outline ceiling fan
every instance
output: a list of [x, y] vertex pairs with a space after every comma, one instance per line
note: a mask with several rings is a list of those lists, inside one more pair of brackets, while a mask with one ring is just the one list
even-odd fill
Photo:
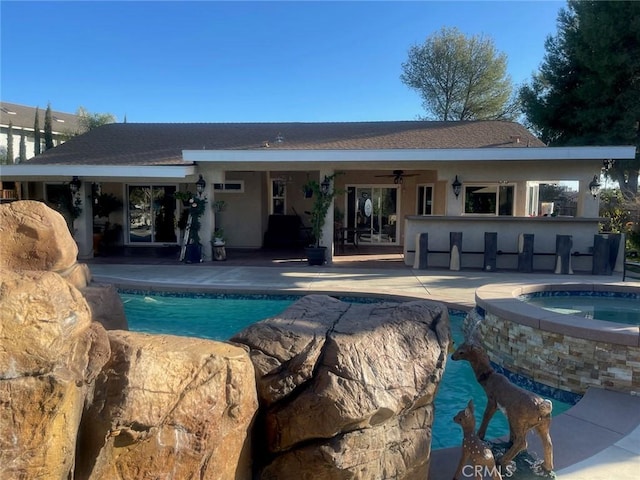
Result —
[[376, 177], [392, 177], [395, 184], [402, 184], [403, 182], [403, 178], [405, 177], [416, 176], [419, 174], [409, 174], [405, 175], [403, 170], [393, 170], [392, 174], [382, 175], [376, 175]]

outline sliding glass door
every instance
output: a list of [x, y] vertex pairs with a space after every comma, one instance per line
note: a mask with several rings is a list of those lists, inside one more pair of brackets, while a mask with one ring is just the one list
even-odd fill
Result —
[[[398, 187], [376, 186], [349, 186], [347, 190], [347, 226], [358, 236], [357, 243], [388, 244], [397, 244], [398, 232]], [[353, 237], [348, 235], [349, 240]]]
[[176, 186], [130, 185], [128, 189], [128, 235], [129, 243], [177, 243], [175, 227], [176, 201], [174, 197]]

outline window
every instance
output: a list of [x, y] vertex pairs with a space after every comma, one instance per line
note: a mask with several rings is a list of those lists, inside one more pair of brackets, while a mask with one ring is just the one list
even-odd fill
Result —
[[578, 183], [569, 181], [559, 182], [536, 182], [527, 182], [528, 188], [527, 211], [529, 215], [536, 216], [575, 216], [577, 208], [578, 187]]
[[244, 180], [239, 180], [237, 181], [227, 181], [223, 183], [214, 183], [214, 191], [223, 191], [226, 193], [244, 193]]
[[433, 215], [433, 185], [418, 185], [417, 202], [417, 215]]
[[272, 189], [272, 195], [271, 214], [285, 214], [286, 209], [285, 205], [286, 193], [286, 183], [279, 179], [275, 179], [271, 181]]
[[480, 214], [491, 215], [512, 216], [514, 213], [514, 185], [466, 185], [464, 188], [464, 214]]
[[176, 191], [176, 186], [129, 185], [128, 190], [128, 223], [129, 243], [177, 243], [174, 221], [176, 210], [176, 201], [174, 195]]

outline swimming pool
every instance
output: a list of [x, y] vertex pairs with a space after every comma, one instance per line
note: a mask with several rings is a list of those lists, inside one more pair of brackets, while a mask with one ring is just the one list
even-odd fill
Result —
[[550, 311], [563, 314], [580, 316], [586, 318], [607, 321], [629, 325], [640, 325], [640, 294], [629, 292], [583, 291], [540, 291], [532, 293], [520, 295], [519, 299], [529, 304], [537, 306]]
[[[148, 292], [122, 291], [120, 295], [123, 301], [130, 330], [148, 333], [190, 336], [224, 341], [254, 322], [276, 315], [284, 310], [299, 298], [295, 296], [268, 295], [182, 294], [163, 292]], [[467, 362], [456, 362], [448, 361], [435, 400], [435, 414], [432, 433], [432, 449], [461, 445], [462, 432], [459, 426], [452, 421], [453, 416], [466, 405], [468, 399], [474, 398], [478, 426], [486, 404], [486, 397]], [[449, 310], [452, 335], [455, 343], [460, 344], [463, 340], [462, 323], [467, 313], [457, 310]], [[500, 437], [508, 432], [508, 425], [502, 412], [497, 412], [490, 424], [486, 438]], [[570, 404], [554, 400], [554, 416], [569, 408]], [[342, 301], [361, 302], [379, 302], [381, 299], [341, 297]]]

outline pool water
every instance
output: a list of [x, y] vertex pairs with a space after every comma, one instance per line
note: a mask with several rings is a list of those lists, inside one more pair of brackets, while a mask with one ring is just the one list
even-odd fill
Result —
[[590, 319], [594, 319], [630, 325], [640, 325], [640, 296], [636, 294], [627, 294], [611, 292], [537, 292], [533, 294], [523, 295], [519, 298], [532, 305], [557, 313], [580, 316]]
[[191, 294], [187, 296], [155, 295], [120, 293], [123, 303], [130, 330], [134, 331], [157, 334], [167, 334], [196, 337], [222, 341], [226, 340], [253, 323], [280, 313], [295, 301], [292, 297], [258, 296], [247, 297], [239, 296], [195, 296]]
[[[120, 293], [129, 325], [130, 331], [188, 336], [224, 341], [254, 322], [279, 314], [295, 301], [296, 297], [260, 296], [217, 296], [190, 294], [184, 295]], [[454, 362], [449, 357], [435, 401], [435, 414], [432, 433], [432, 449], [460, 446], [462, 439], [462, 430], [453, 420], [453, 416], [466, 406], [469, 399], [473, 398], [475, 407], [477, 427], [479, 427], [486, 402], [486, 396], [476, 380], [470, 365], [463, 361]], [[508, 424], [502, 412], [497, 411], [489, 425], [486, 438], [500, 437], [508, 433]], [[459, 345], [463, 340], [462, 323], [467, 313], [451, 310], [450, 319], [452, 334], [455, 344]], [[568, 409], [571, 405], [554, 400], [554, 415]]]

